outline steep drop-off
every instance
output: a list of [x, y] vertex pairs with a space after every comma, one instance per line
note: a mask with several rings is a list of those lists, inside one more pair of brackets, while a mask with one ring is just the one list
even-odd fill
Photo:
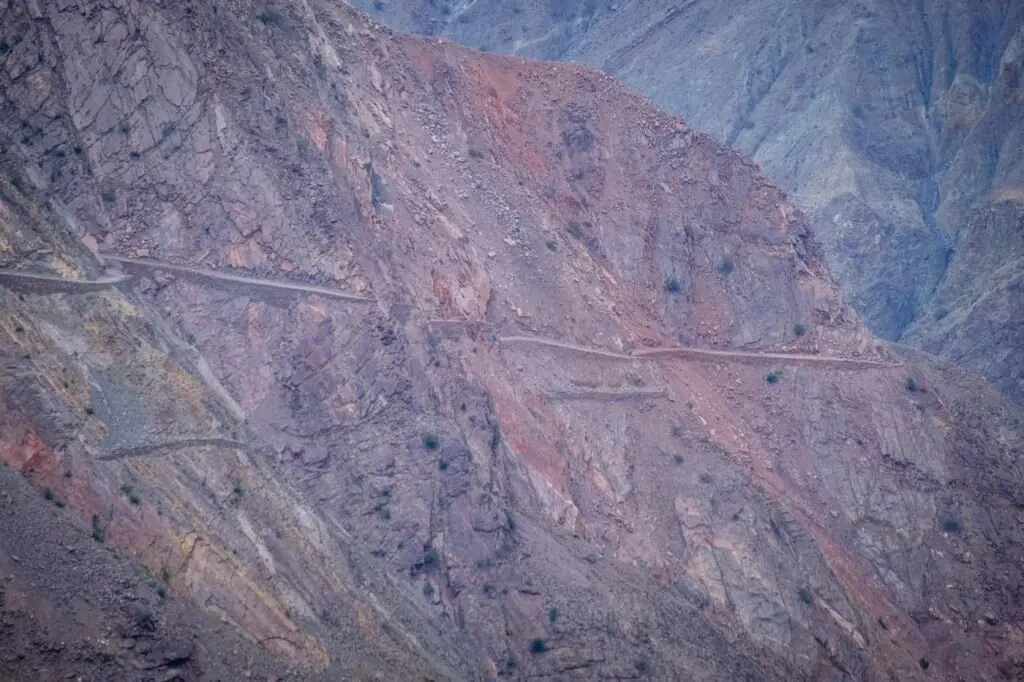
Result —
[[748, 153], [807, 212], [835, 275], [872, 330], [882, 338], [907, 342], [983, 375], [1018, 402], [1024, 402], [1024, 199], [1024, 4], [1015, 1], [943, 0], [936, 2], [768, 2], [584, 0], [515, 4], [503, 0], [384, 2], [355, 2], [406, 31], [446, 35], [469, 45], [540, 58], [583, 61], [625, 81], [701, 130]]
[[[158, 612], [151, 637], [174, 642], [180, 627], [204, 645], [165, 672], [206, 679], [243, 664], [215, 654], [225, 647], [261, 676], [264, 656], [295, 678], [485, 679], [897, 679], [1010, 677], [1022, 671], [1020, 411], [981, 382], [922, 357], [906, 359], [872, 337], [844, 301], [803, 218], [751, 163], [600, 74], [585, 69], [479, 54], [457, 46], [399, 36], [334, 3], [114, 3], [104, 6], [5, 4], [0, 199], [1, 457], [40, 491], [34, 507], [12, 496], [13, 509], [52, 508], [56, 527], [136, 562], [139, 585], [163, 583], [177, 622]], [[109, 596], [51, 580], [18, 587], [58, 604], [85, 602], [114, 620], [138, 601], [164, 608], [159, 594]], [[0, 666], [75, 670], [96, 654], [80, 648], [12, 651], [0, 644]], [[34, 642], [60, 641], [62, 607], [36, 615]], [[150, 680], [127, 641], [107, 661]], [[0, 613], [6, 628], [27, 628], [25, 600]], [[48, 559], [74, 569], [94, 559], [70, 551]]]

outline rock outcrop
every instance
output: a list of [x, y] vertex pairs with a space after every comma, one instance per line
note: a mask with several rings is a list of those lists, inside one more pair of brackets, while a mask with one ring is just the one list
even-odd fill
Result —
[[407, 31], [449, 36], [472, 46], [540, 58], [582, 61], [638, 87], [666, 110], [681, 114], [693, 126], [745, 151], [808, 213], [834, 273], [853, 304], [877, 336], [918, 346], [984, 376], [1017, 402], [1024, 402], [1024, 297], [1020, 296], [1024, 173], [1024, 6], [1014, 1], [807, 3], [750, 2], [743, 4], [573, 0], [555, 3], [459, 2], [354, 2]]
[[[324, 2], [233, 4], [122, 2], [101, 6], [4, 4], [0, 258], [1, 458], [34, 484], [62, 529], [114, 548], [160, 579], [181, 624], [214, 655], [228, 645], [255, 675], [276, 675], [262, 656], [294, 678], [493, 679], [907, 679], [1012, 676], [1021, 672], [1021, 412], [978, 380], [876, 341], [845, 302], [801, 213], [744, 158], [590, 69], [474, 53], [456, 45], [395, 35], [345, 6]], [[190, 656], [193, 676], [213, 679], [235, 659], [209, 660]], [[57, 616], [41, 610], [36, 626], [59, 638]], [[20, 589], [53, 598], [48, 581]], [[52, 555], [73, 568], [89, 559]], [[78, 660], [56, 652], [65, 670]]]

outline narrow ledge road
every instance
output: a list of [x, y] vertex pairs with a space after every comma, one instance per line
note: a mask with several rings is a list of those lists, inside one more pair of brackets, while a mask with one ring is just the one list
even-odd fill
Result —
[[591, 348], [544, 338], [518, 335], [501, 337], [497, 340], [502, 344], [532, 344], [556, 348], [624, 361], [651, 360], [674, 357], [714, 358], [768, 360], [839, 365], [845, 365], [854, 368], [889, 368], [901, 366], [898, 364], [866, 359], [789, 353], [718, 350], [689, 347], [668, 347], [639, 349], [628, 353], [623, 353]]
[[101, 254], [104, 259], [122, 264], [129, 269], [137, 269], [145, 271], [159, 271], [220, 281], [246, 286], [267, 288], [302, 293], [309, 293], [356, 303], [373, 303], [377, 299], [353, 294], [327, 287], [230, 274], [191, 266], [179, 265], [150, 259], [130, 258], [108, 254]]

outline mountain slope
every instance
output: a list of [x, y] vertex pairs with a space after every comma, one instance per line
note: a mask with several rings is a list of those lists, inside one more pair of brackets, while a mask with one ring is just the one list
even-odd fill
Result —
[[[0, 25], [11, 26], [0, 125], [12, 143], [4, 145], [2, 284], [3, 458], [155, 575], [166, 574], [173, 597], [215, 618], [305, 679], [365, 678], [380, 670], [398, 678], [913, 679], [1019, 673], [1021, 416], [983, 384], [925, 360], [906, 361], [872, 337], [844, 301], [803, 218], [751, 163], [605, 77], [583, 68], [477, 54], [454, 45], [398, 36], [333, 3], [157, 5], [125, 2], [104, 10], [8, 5]], [[657, 350], [682, 346], [736, 355]]]
[[[808, 214], [837, 278], [872, 330], [884, 339], [904, 339], [983, 375], [1020, 403], [1024, 398], [1024, 358], [1020, 341], [1024, 314], [1019, 291], [1024, 134], [1024, 11], [1020, 3], [957, 0], [929, 3], [901, 2], [817, 3], [599, 2], [592, 0], [518, 5], [495, 1], [374, 3], [364, 0], [354, 3], [408, 31], [449, 36], [469, 45], [541, 58], [583, 61], [625, 81], [695, 126], [748, 153]], [[991, 229], [1007, 236], [1008, 242], [985, 237]]]

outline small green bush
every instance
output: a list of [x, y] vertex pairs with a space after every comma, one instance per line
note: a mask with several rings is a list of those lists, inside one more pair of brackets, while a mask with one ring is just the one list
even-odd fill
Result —
[[708, 473], [702, 473], [699, 478], [700, 482], [704, 484], [711, 484], [714, 479], [712, 475]]
[[678, 465], [680, 465], [684, 463], [685, 459], [683, 455], [677, 453], [673, 457], [674, 462]]
[[550, 240], [545, 243], [547, 247], [550, 251], [555, 252], [558, 250], [558, 245], [556, 241]]
[[805, 335], [807, 331], [806, 325], [802, 324], [796, 324], [793, 329], [796, 336], [801, 337]]
[[440, 459], [438, 463], [438, 467], [440, 471], [445, 471], [447, 470], [449, 465], [448, 464], [447, 460], [443, 459]]
[[481, 151], [477, 149], [471, 147], [468, 151], [469, 157], [476, 159], [481, 159], [485, 158], [485, 154]]
[[772, 384], [777, 384], [779, 381], [779, 375], [775, 372], [770, 372], [766, 377], [767, 383]]
[[673, 294], [681, 292], [681, 284], [678, 278], [674, 277], [666, 279], [665, 285], [665, 289], [668, 293]]
[[245, 493], [245, 488], [239, 483], [234, 485], [233, 491], [234, 495], [239, 498], [243, 497]]
[[433, 434], [429, 433], [422, 436], [422, 442], [425, 448], [429, 450], [436, 450], [439, 446], [439, 440], [437, 436]]
[[166, 588], [161, 585], [157, 587], [156, 592], [160, 599], [165, 599], [167, 595]]
[[909, 377], [906, 382], [906, 389], [910, 392], [916, 392], [920, 389], [916, 381], [913, 377]]
[[797, 592], [800, 601], [807, 605], [812, 605], [814, 600], [812, 593], [808, 587], [804, 586], [799, 588]]
[[43, 495], [46, 500], [51, 501], [54, 499], [54, 495], [53, 491], [49, 488], [45, 488]]
[[567, 229], [570, 235], [578, 239], [582, 239], [582, 226], [577, 222], [573, 221], [568, 224]]
[[435, 593], [435, 588], [429, 583], [425, 583], [423, 587], [423, 595], [429, 599], [433, 597]]
[[500, 446], [502, 441], [502, 437], [499, 425], [494, 425], [492, 429], [491, 448], [492, 452], [496, 452]]
[[558, 609], [553, 606], [548, 609], [548, 618], [550, 623], [554, 624], [558, 617]]
[[92, 538], [96, 541], [101, 543], [104, 542], [104, 534], [100, 525], [100, 521], [98, 515], [93, 515], [91, 519], [92, 531]]
[[719, 272], [725, 275], [730, 274], [734, 268], [734, 262], [732, 254], [725, 254], [720, 261], [718, 268]]
[[537, 654], [545, 652], [547, 650], [545, 640], [542, 638], [536, 638], [531, 641], [529, 649], [531, 653]]
[[267, 9], [260, 12], [256, 17], [265, 25], [280, 25], [283, 21], [283, 15], [276, 11], [271, 9]]
[[962, 529], [962, 525], [959, 519], [952, 517], [947, 517], [942, 521], [941, 526], [943, 531], [949, 533], [959, 533]]
[[439, 559], [437, 552], [432, 548], [428, 548], [424, 550], [423, 558], [423, 562], [424, 566], [429, 567], [436, 565], [438, 563]]

